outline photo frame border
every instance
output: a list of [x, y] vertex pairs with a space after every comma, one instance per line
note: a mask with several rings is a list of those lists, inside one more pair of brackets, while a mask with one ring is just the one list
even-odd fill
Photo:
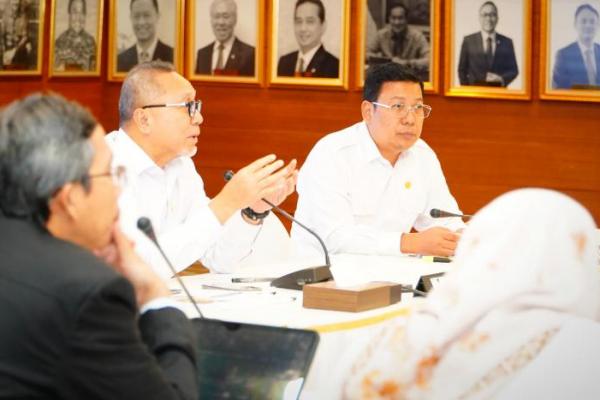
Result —
[[552, 89], [549, 84], [548, 80], [552, 74], [550, 70], [551, 64], [551, 57], [553, 56], [550, 51], [550, 40], [551, 7], [550, 0], [541, 0], [540, 21], [540, 56], [539, 73], [540, 77], [539, 86], [539, 95], [542, 100], [560, 100], [586, 102], [600, 102], [600, 90], [557, 89]]
[[523, 65], [519, 68], [523, 78], [523, 89], [512, 89], [493, 87], [452, 85], [456, 65], [452, 65], [456, 49], [454, 49], [454, 26], [455, 8], [456, 0], [447, 0], [445, 7], [445, 40], [444, 51], [445, 55], [444, 64], [444, 96], [455, 97], [488, 98], [493, 99], [526, 100], [531, 100], [532, 70], [532, 39], [533, 17], [532, 12], [533, 0], [523, 0], [523, 43], [525, 51], [524, 54]]
[[42, 74], [43, 53], [44, 49], [43, 43], [45, 40], [44, 33], [46, 13], [46, 0], [38, 0], [39, 2], [38, 13], [39, 11], [38, 18], [39, 23], [38, 26], [37, 51], [36, 69], [32, 70], [6, 70], [0, 69], [0, 77], [9, 76], [37, 76]]
[[104, 0], [96, 0], [99, 5], [98, 8], [98, 22], [96, 25], [96, 68], [92, 71], [56, 71], [54, 68], [54, 62], [55, 24], [56, 4], [58, 0], [51, 0], [50, 26], [49, 39], [49, 54], [48, 77], [99, 77], [101, 73], [102, 59], [102, 41], [104, 13]]
[[[439, 77], [439, 68], [440, 64], [439, 59], [440, 54], [441, 28], [441, 4], [442, 0], [431, 0], [430, 13], [430, 22], [432, 30], [430, 37], [430, 55], [431, 53], [430, 73], [431, 81], [423, 82], [425, 93], [439, 93], [440, 86]], [[365, 25], [367, 14], [367, 0], [360, 0], [358, 7], [358, 16], [355, 28], [359, 35], [356, 63], [356, 84], [357, 88], [364, 88], [364, 83], [365, 75], [366, 37]]]
[[195, 74], [195, 55], [197, 50], [197, 46], [195, 42], [196, 29], [195, 28], [195, 6], [196, 0], [186, 0], [188, 4], [186, 6], [186, 19], [187, 24], [190, 28], [190, 33], [191, 39], [186, 40], [185, 59], [186, 78], [191, 81], [197, 82], [216, 83], [235, 83], [264, 86], [264, 62], [266, 9], [264, 0], [254, 0], [257, 4], [257, 42], [255, 48], [255, 73], [254, 77], [242, 76], [215, 75]]
[[[108, 81], [123, 81], [128, 72], [120, 72], [116, 71], [117, 62], [117, 58], [115, 38], [115, 31], [117, 23], [117, 4], [118, 0], [110, 0], [109, 4], [110, 14], [109, 12], [108, 59], [107, 67], [108, 69], [107, 76]], [[185, 29], [184, 22], [184, 0], [171, 0], [176, 2], [175, 18], [176, 22], [174, 57], [173, 63], [178, 73], [183, 73], [183, 38]]]
[[278, 37], [276, 36], [279, 16], [279, 4], [281, 0], [270, 0], [270, 6], [269, 21], [268, 25], [269, 29], [269, 49], [267, 70], [269, 87], [312, 87], [348, 89], [349, 67], [349, 43], [351, 19], [350, 12], [350, 1], [346, 0], [339, 0], [342, 8], [341, 34], [342, 40], [339, 61], [339, 71], [340, 75], [336, 78], [290, 77], [278, 77], [277, 72], [278, 55], [277, 53]]

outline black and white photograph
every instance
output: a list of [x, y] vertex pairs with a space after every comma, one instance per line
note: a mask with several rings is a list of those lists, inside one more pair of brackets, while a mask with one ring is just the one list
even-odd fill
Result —
[[362, 3], [361, 43], [359, 66], [360, 73], [358, 79], [361, 87], [368, 68], [378, 64], [394, 62], [411, 69], [425, 84], [425, 89], [429, 91], [437, 91], [437, 61], [439, 33], [439, 0], [368, 0]]
[[103, 0], [53, 0], [52, 5], [50, 39], [50, 53], [49, 76], [100, 76], [102, 37]]
[[36, 75], [41, 74], [41, 65], [45, 1], [35, 0], [0, 0], [0, 75]]
[[123, 78], [128, 71], [136, 65], [142, 62], [160, 60], [173, 63], [177, 69], [181, 70], [183, 12], [182, 7], [183, 0], [111, 0], [111, 7], [109, 57], [111, 61], [109, 69], [109, 78]]
[[256, 0], [190, 0], [188, 4], [188, 23], [191, 40], [187, 41], [187, 54], [189, 78], [195, 80], [259, 83], [262, 67], [258, 62], [262, 58], [264, 30], [264, 5], [262, 1]]
[[448, 3], [446, 28], [450, 33], [447, 37], [447, 47], [446, 80], [446, 93], [450, 95], [458, 95], [505, 98], [530, 98], [530, 57], [531, 47], [530, 43], [531, 27], [531, 0], [455, 0]]
[[542, 61], [540, 67], [542, 81], [540, 86], [542, 90], [541, 97], [568, 100], [593, 101], [600, 101], [600, 0], [546, 0], [542, 12]]
[[349, 24], [349, 7], [347, 1], [339, 0], [306, 0], [288, 1], [274, 0], [272, 11], [272, 40], [270, 74], [270, 83], [329, 86], [347, 86], [347, 63]]

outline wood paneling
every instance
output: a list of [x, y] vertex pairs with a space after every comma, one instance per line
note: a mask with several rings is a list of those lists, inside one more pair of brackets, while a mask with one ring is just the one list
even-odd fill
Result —
[[[592, 212], [596, 220], [600, 222], [600, 104], [542, 101], [537, 97], [539, 20], [540, 0], [534, 0], [533, 61], [533, 101], [488, 100], [446, 97], [441, 94], [428, 94], [425, 100], [433, 106], [433, 114], [425, 123], [423, 138], [433, 147], [441, 161], [450, 187], [464, 212], [474, 212], [496, 196], [510, 189], [527, 186], [540, 186], [561, 190], [579, 200]], [[202, 134], [195, 162], [206, 183], [208, 195], [215, 195], [223, 184], [223, 172], [227, 169], [237, 169], [262, 155], [272, 152], [287, 160], [295, 157], [302, 162], [315, 142], [325, 134], [345, 127], [359, 120], [360, 90], [345, 91], [266, 88], [195, 84], [199, 97], [204, 101]], [[116, 129], [118, 121], [117, 108], [119, 84], [107, 82], [105, 67], [101, 79], [48, 79], [46, 75], [38, 78], [3, 78], [0, 82], [0, 104], [37, 90], [53, 90], [88, 105], [107, 130]], [[296, 196], [292, 196], [283, 205], [289, 212], [295, 209]], [[357, 1], [353, 1], [352, 18], [356, 17]], [[351, 53], [356, 55], [356, 48], [351, 48]], [[351, 62], [352, 73], [356, 63]]]

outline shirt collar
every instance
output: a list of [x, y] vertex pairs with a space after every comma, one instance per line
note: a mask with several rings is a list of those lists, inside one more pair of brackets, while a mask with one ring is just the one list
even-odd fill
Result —
[[373, 162], [377, 160], [385, 165], [394, 167], [400, 159], [404, 158], [410, 154], [412, 149], [414, 145], [410, 148], [402, 152], [394, 165], [391, 165], [389, 161], [383, 157], [374, 141], [369, 132], [365, 120], [360, 125], [357, 134], [357, 141], [359, 145], [362, 150], [364, 156], [364, 160], [366, 164]]
[[[125, 166], [129, 174], [137, 176], [146, 171], [157, 168], [161, 169], [140, 146], [121, 128], [116, 133], [112, 139], [115, 146], [112, 146], [113, 150], [114, 162], [117, 165], [121, 164]], [[118, 153], [114, 150], [117, 149]]]
[[496, 37], [496, 33], [495, 31], [491, 33], [486, 33], [488, 32], [481, 31], [482, 37], [484, 42], [484, 46], [487, 39], [489, 36], [492, 40], [492, 42], [495, 42]]
[[304, 62], [304, 66], [305, 70], [306, 70], [312, 59], [318, 50], [321, 46], [321, 42], [319, 44], [307, 52], [305, 53], [301, 53], [303, 52], [299, 50], [298, 55], [299, 58], [303, 58]]
[[[152, 60], [158, 41], [158, 37], [157, 39], [156, 35], [153, 41], [146, 51], [147, 51], [149, 56], [150, 60]], [[140, 54], [145, 50], [140, 47], [139, 43], [136, 42], [136, 48], [138, 57], [139, 59]]]
[[[223, 51], [227, 52], [228, 51], [230, 50], [233, 44], [235, 38], [233, 34], [229, 39], [222, 43], [225, 46], [224, 47]], [[217, 40], [215, 40], [213, 53], [217, 51], [218, 51], [218, 47], [221, 43]]]
[[[578, 40], [577, 42], [581, 52], [584, 58], [585, 58], [585, 52], [591, 49], [593, 52], [594, 47], [594, 42], [592, 42], [591, 46], [587, 47], [580, 41]], [[595, 53], [591, 53], [593, 54]]]

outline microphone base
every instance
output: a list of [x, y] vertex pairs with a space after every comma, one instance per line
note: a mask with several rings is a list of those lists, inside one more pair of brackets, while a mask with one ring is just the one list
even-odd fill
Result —
[[281, 288], [296, 290], [302, 290], [304, 285], [309, 284], [328, 281], [333, 279], [329, 266], [321, 266], [317, 267], [307, 268], [287, 274], [276, 279], [271, 282], [271, 286]]

